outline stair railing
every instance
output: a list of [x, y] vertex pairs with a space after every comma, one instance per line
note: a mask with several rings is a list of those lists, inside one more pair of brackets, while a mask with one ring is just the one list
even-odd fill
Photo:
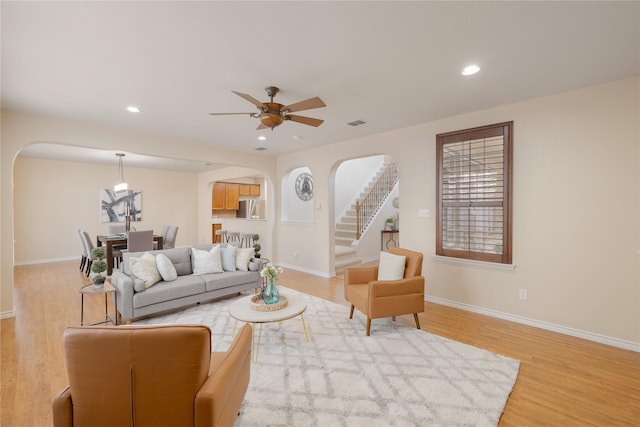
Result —
[[361, 236], [369, 225], [387, 197], [398, 181], [397, 167], [395, 160], [387, 165], [381, 174], [364, 196], [356, 201], [356, 239], [359, 240]]

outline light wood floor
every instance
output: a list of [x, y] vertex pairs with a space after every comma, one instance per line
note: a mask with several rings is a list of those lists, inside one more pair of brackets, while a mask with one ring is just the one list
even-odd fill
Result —
[[[626, 426], [640, 426], [640, 354], [509, 322], [430, 303], [425, 303], [425, 312], [419, 316], [423, 330], [521, 360], [521, 366], [517, 381], [500, 422], [500, 426]], [[1, 388], [0, 425], [22, 427], [52, 426], [50, 404], [52, 396], [67, 384], [62, 348], [62, 334], [65, 326], [77, 326], [80, 322], [80, 296], [77, 289], [91, 281], [79, 272], [75, 261], [20, 267], [15, 268], [15, 295], [16, 319], [1, 320]], [[280, 279], [279, 284], [339, 303], [346, 304], [343, 297], [342, 278], [324, 279], [287, 269]], [[98, 320], [104, 311], [104, 299], [97, 297], [85, 302], [85, 313], [89, 322]], [[414, 326], [412, 316], [403, 316], [397, 320]]]

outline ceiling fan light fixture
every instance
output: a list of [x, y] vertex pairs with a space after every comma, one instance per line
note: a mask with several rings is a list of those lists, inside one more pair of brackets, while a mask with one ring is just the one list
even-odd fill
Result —
[[278, 113], [270, 112], [266, 112], [260, 115], [260, 120], [263, 125], [267, 127], [272, 129], [280, 125], [283, 121], [283, 117]]

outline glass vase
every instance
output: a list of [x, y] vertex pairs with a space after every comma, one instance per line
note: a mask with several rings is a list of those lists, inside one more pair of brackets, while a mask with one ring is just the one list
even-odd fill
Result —
[[275, 278], [273, 278], [268, 280], [266, 287], [262, 290], [262, 298], [266, 304], [276, 304], [279, 300], [279, 293], [277, 288], [275, 284]]

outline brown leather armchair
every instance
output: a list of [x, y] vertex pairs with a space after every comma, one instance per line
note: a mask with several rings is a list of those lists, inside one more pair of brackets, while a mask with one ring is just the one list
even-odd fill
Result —
[[137, 326], [66, 328], [64, 335], [64, 348], [69, 381], [70, 385], [53, 398], [54, 427], [124, 427], [233, 426], [249, 383], [250, 373], [252, 329], [248, 323], [242, 329], [226, 352], [211, 352], [211, 333], [208, 327], [200, 325]]
[[424, 278], [421, 274], [423, 257], [422, 253], [400, 248], [390, 248], [389, 252], [396, 255], [406, 256], [406, 261], [403, 280], [378, 281], [378, 267], [350, 268], [346, 269], [344, 275], [344, 285], [345, 299], [351, 303], [350, 318], [353, 319], [354, 307], [356, 307], [367, 316], [366, 336], [370, 336], [371, 319], [386, 317], [393, 317], [406, 314], [413, 314], [417, 329], [420, 329], [418, 313], [424, 312]]

